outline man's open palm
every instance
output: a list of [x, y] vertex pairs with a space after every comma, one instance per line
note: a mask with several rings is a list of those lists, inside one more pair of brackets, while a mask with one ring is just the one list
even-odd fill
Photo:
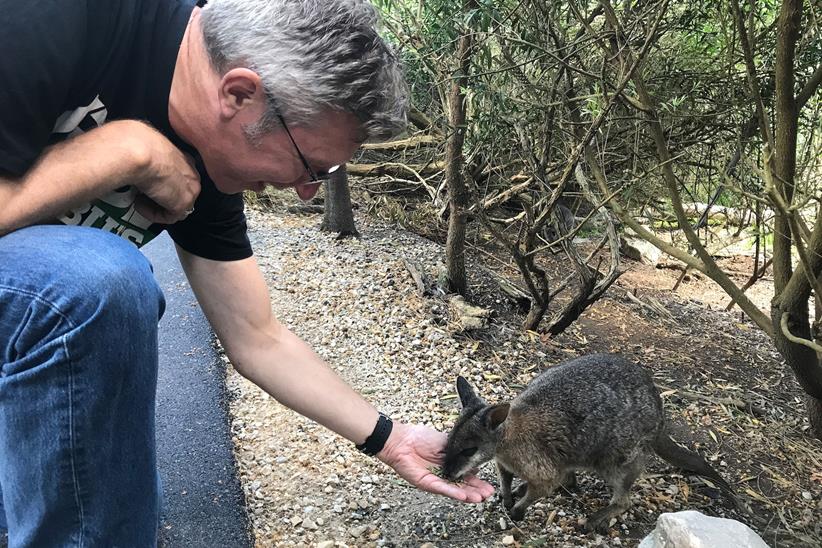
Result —
[[466, 476], [461, 483], [457, 484], [441, 478], [431, 470], [442, 464], [443, 451], [447, 437], [445, 434], [420, 425], [411, 426], [395, 422], [392, 433], [385, 447], [378, 456], [381, 460], [393, 468], [397, 474], [416, 487], [425, 491], [446, 496], [464, 502], [478, 503], [490, 497], [494, 491], [493, 486], [473, 475]]

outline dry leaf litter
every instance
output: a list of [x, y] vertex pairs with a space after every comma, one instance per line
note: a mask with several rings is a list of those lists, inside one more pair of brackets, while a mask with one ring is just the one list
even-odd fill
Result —
[[[469, 270], [476, 303], [493, 312], [486, 328], [464, 332], [445, 297], [433, 290], [422, 297], [406, 265], [415, 265], [432, 288], [442, 270], [443, 246], [358, 214], [357, 223], [363, 238], [342, 240], [318, 230], [320, 217], [248, 209], [251, 241], [269, 287], [274, 313], [330, 363], [343, 378], [396, 420], [425, 424], [447, 432], [460, 410], [453, 383], [458, 373], [468, 378], [489, 401], [504, 401], [514, 395], [541, 369], [566, 358], [589, 352], [620, 351], [652, 369], [678, 433], [677, 438], [706, 455], [752, 506], [754, 517], [742, 516], [723, 503], [716, 489], [657, 460], [632, 490], [632, 509], [613, 523], [607, 536], [583, 533], [584, 516], [606, 504], [609, 492], [600, 479], [582, 474], [578, 491], [559, 493], [534, 505], [522, 523], [512, 523], [496, 498], [479, 505], [462, 504], [413, 490], [380, 462], [360, 455], [350, 443], [284, 407], [228, 367], [225, 356], [236, 457], [257, 547], [452, 546], [636, 546], [661, 513], [693, 508], [710, 515], [735, 518], [750, 525], [772, 546], [822, 546], [822, 444], [807, 437], [800, 390], [767, 339], [736, 313], [709, 311], [703, 302], [676, 296], [646, 283], [654, 269], [636, 276], [637, 265], [569, 331], [555, 339], [521, 331], [512, 306], [483, 273], [488, 268], [472, 258]], [[480, 475], [496, 484], [492, 466], [485, 466]], [[561, 273], [563, 264], [545, 265], [549, 272]], [[516, 274], [510, 267], [497, 273]]]

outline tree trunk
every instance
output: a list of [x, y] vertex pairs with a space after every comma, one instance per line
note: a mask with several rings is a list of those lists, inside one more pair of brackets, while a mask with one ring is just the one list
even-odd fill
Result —
[[[798, 117], [794, 92], [795, 79], [794, 72], [795, 45], [798, 38], [803, 4], [803, 0], [783, 0], [778, 19], [775, 74], [776, 86], [775, 98], [774, 159], [775, 183], [777, 190], [783, 197], [786, 204], [791, 204], [793, 196], [793, 187], [796, 163], [796, 152]], [[786, 285], [792, 274], [791, 259], [791, 229], [786, 215], [777, 210], [774, 228], [774, 246], [773, 251], [775, 284], [777, 292]]]
[[[799, 383], [806, 394], [807, 409], [812, 435], [822, 440], [822, 365], [819, 354], [808, 346], [797, 342], [790, 337], [799, 337], [808, 341], [813, 340], [808, 302], [812, 289], [811, 280], [815, 280], [822, 270], [822, 262], [815, 254], [822, 245], [822, 219], [817, 219], [816, 228], [810, 239], [810, 264], [801, 264], [794, 272], [791, 261], [793, 244], [801, 245], [801, 235], [792, 230], [790, 216], [797, 213], [781, 211], [777, 208], [774, 233], [773, 262], [775, 296], [772, 302], [771, 316], [775, 334], [774, 341], [780, 353], [794, 372]], [[774, 141], [773, 182], [775, 192], [788, 207], [792, 205], [795, 176], [798, 123], [798, 109], [794, 90], [795, 84], [794, 64], [796, 44], [800, 33], [803, 5], [803, 0], [783, 0], [778, 20], [775, 71], [776, 89]], [[782, 315], [787, 315], [787, 334], [782, 329]]]
[[355, 225], [351, 202], [346, 167], [343, 165], [331, 175], [329, 180], [324, 183], [325, 195], [325, 202], [324, 215], [321, 230], [331, 232], [337, 232], [339, 238], [351, 236], [360, 237]]
[[[448, 115], [451, 132], [446, 145], [446, 161], [445, 174], [449, 196], [449, 224], [446, 245], [446, 254], [447, 282], [449, 291], [465, 295], [467, 288], [465, 265], [465, 237], [469, 203], [469, 192], [463, 176], [463, 149], [465, 134], [466, 107], [464, 90], [468, 84], [468, 75], [470, 68], [473, 37], [469, 28], [459, 39], [457, 57], [458, 66], [453, 75], [448, 99], [449, 111]], [[466, 0], [466, 12], [476, 7], [476, 0]]]

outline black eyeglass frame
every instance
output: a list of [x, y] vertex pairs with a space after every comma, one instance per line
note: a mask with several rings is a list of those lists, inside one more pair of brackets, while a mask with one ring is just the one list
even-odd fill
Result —
[[306, 171], [309, 175], [311, 179], [311, 182], [318, 183], [323, 182], [329, 179], [332, 173], [339, 169], [340, 165], [336, 165], [323, 172], [316, 172], [312, 169], [296, 143], [282, 115], [278, 113], [277, 115], [278, 119], [293, 145]]

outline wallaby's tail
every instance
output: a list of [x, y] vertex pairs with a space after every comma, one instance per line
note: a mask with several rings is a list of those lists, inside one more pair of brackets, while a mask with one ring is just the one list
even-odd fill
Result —
[[739, 505], [733, 489], [705, 459], [699, 454], [683, 448], [672, 440], [663, 429], [654, 441], [653, 447], [656, 453], [662, 458], [673, 465], [695, 474], [711, 480], [735, 505]]

